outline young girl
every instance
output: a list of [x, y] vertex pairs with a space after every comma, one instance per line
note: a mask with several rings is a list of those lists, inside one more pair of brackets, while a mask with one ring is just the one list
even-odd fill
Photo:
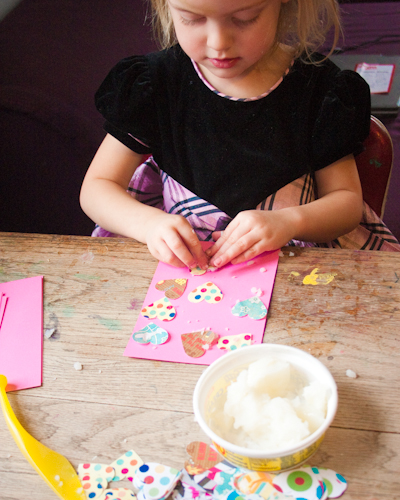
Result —
[[[124, 59], [111, 71], [96, 94], [96, 106], [106, 119], [105, 129], [108, 133], [94, 158], [83, 183], [81, 194], [82, 209], [99, 225], [93, 234], [100, 236], [120, 234], [145, 242], [155, 258], [175, 266], [221, 267], [230, 262], [235, 264], [290, 243], [359, 248], [400, 249], [396, 240], [383, 225], [386, 241], [381, 234], [372, 236], [366, 225], [358, 226], [362, 217], [371, 219], [374, 224], [384, 225], [368, 207], [363, 208], [362, 194], [354, 156], [362, 150], [362, 143], [369, 133], [370, 115], [370, 97], [368, 85], [357, 73], [339, 70], [333, 63], [314, 50], [324, 41], [324, 34], [333, 26], [337, 38], [340, 27], [336, 0], [152, 0], [156, 23], [165, 48], [161, 52]], [[200, 241], [212, 239], [217, 241], [207, 252], [203, 251]]]

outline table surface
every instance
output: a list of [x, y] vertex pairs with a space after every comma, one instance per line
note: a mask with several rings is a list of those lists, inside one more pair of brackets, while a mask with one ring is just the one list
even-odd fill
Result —
[[[187, 458], [186, 445], [195, 440], [208, 440], [194, 420], [191, 394], [205, 366], [142, 360], [122, 357], [157, 264], [145, 246], [128, 239], [107, 239], [65, 236], [0, 233], [0, 283], [40, 275], [44, 275], [44, 329], [55, 328], [54, 336], [44, 339], [43, 364], [43, 385], [38, 388], [8, 393], [10, 403], [23, 426], [39, 441], [68, 458], [74, 467], [83, 462], [110, 463], [132, 448], [147, 462], [156, 462], [181, 468]], [[264, 338], [264, 342], [294, 346], [312, 354], [328, 367], [338, 384], [339, 404], [337, 415], [319, 450], [309, 462], [313, 465], [330, 468], [344, 475], [349, 485], [344, 499], [393, 499], [399, 497], [400, 445], [400, 254], [364, 251], [284, 248], [281, 255]], [[22, 456], [0, 415], [0, 497], [4, 500], [18, 499], [43, 500], [57, 498]], [[337, 273], [329, 284], [305, 285], [302, 279], [316, 267], [319, 273]], [[355, 380], [346, 376], [347, 368], [359, 374]], [[82, 363], [83, 371], [74, 370], [74, 362]], [[132, 483], [126, 482], [119, 485], [129, 487]]]

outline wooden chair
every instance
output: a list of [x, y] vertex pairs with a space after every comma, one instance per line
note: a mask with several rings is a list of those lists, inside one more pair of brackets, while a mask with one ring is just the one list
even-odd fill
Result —
[[388, 131], [382, 122], [374, 116], [371, 116], [370, 134], [364, 142], [365, 151], [355, 157], [363, 192], [363, 197], [365, 201], [375, 212], [381, 218], [383, 217], [387, 194], [389, 186], [391, 173], [393, 162], [393, 145], [391, 137]]

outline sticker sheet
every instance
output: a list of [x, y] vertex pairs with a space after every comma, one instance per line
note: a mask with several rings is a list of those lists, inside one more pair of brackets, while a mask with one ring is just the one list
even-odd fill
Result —
[[268, 310], [273, 289], [279, 256], [279, 250], [272, 252], [266, 252], [252, 260], [236, 265], [230, 264], [220, 269], [205, 272], [173, 267], [161, 262], [158, 265], [144, 301], [135, 326], [123, 356], [147, 359], [208, 365], [227, 351], [262, 342]]

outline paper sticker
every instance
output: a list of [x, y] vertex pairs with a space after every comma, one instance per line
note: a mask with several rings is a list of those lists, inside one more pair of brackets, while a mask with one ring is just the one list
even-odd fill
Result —
[[112, 481], [118, 481], [127, 478], [132, 482], [136, 472], [139, 467], [144, 463], [142, 459], [138, 456], [136, 452], [132, 450], [130, 450], [113, 462], [111, 465], [115, 470], [115, 475]]
[[337, 498], [341, 496], [345, 492], [347, 488], [347, 482], [343, 476], [335, 472], [334, 470], [318, 467], [319, 473], [327, 489], [328, 498]]
[[99, 499], [102, 495], [105, 488], [107, 488], [108, 484], [107, 480], [102, 476], [92, 475], [94, 474], [84, 473], [80, 479], [84, 493], [88, 499], [93, 500]]
[[273, 482], [274, 485], [277, 490], [287, 495], [291, 495], [297, 498], [301, 498], [307, 500], [321, 500], [322, 497], [325, 491], [325, 487], [316, 467], [305, 466], [295, 470], [283, 472], [274, 477]]
[[223, 299], [223, 295], [220, 289], [213, 282], [207, 282], [196, 288], [188, 295], [188, 300], [193, 303], [201, 302], [204, 300], [211, 304], [217, 304]]
[[174, 300], [180, 298], [183, 294], [186, 288], [187, 283], [187, 279], [181, 278], [177, 279], [172, 279], [162, 280], [158, 282], [155, 286], [157, 290], [164, 291], [167, 298]]
[[139, 500], [157, 500], [167, 498], [172, 492], [182, 475], [182, 472], [176, 469], [157, 463], [146, 463], [139, 467], [133, 481], [134, 486], [140, 490], [137, 496]]
[[160, 327], [153, 323], [150, 323], [138, 331], [133, 333], [132, 337], [135, 342], [142, 344], [146, 344], [150, 343], [154, 345], [159, 345], [163, 344], [168, 341], [169, 337], [168, 332]]
[[238, 301], [232, 309], [232, 314], [235, 316], [243, 317], [248, 315], [251, 319], [258, 320], [262, 319], [266, 317], [268, 312], [266, 307], [259, 297], [254, 296], [250, 298], [242, 301]]
[[133, 491], [129, 489], [125, 488], [116, 488], [112, 489], [108, 489], [104, 490], [104, 495], [101, 500], [122, 500], [135, 499], [136, 497]]
[[187, 446], [186, 450], [192, 460], [194, 465], [199, 467], [203, 469], [203, 471], [208, 469], [214, 466], [223, 460], [222, 456], [215, 450], [209, 445], [200, 441], [196, 441], [191, 443]]
[[145, 318], [149, 319], [153, 319], [157, 318], [163, 321], [169, 321], [174, 319], [176, 315], [176, 311], [170, 302], [168, 298], [165, 297], [152, 303], [142, 309], [141, 313]]
[[276, 490], [272, 484], [273, 476], [265, 472], [252, 471], [252, 472], [245, 473], [237, 478], [235, 484], [236, 488], [242, 493], [246, 495], [255, 494], [259, 494], [263, 499], [268, 499], [271, 493], [275, 492]]
[[218, 345], [217, 345], [219, 349], [231, 350], [235, 350], [239, 348], [244, 347], [251, 345], [252, 341], [252, 334], [248, 333], [242, 333], [244, 334], [233, 335], [221, 337], [218, 341]]
[[210, 347], [216, 343], [218, 339], [218, 335], [210, 330], [204, 331], [199, 331], [187, 333], [181, 335], [182, 343], [185, 353], [189, 356], [195, 358], [201, 357]]
[[107, 484], [114, 478], [115, 474], [115, 470], [112, 466], [108, 465], [101, 464], [95, 463], [93, 464], [87, 463], [83, 464], [78, 464], [78, 475], [81, 480], [84, 475], [90, 475], [94, 478], [104, 478]]

